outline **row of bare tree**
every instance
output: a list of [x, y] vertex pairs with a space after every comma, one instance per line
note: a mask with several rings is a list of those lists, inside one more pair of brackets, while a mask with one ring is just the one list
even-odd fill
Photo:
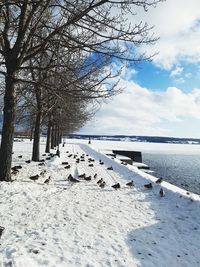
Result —
[[137, 62], [152, 57], [144, 54], [137, 54], [136, 47], [152, 43], [157, 40], [151, 33], [151, 28], [145, 23], [128, 22], [128, 16], [134, 20], [138, 8], [142, 8], [146, 11], [149, 7], [154, 6], [163, 0], [115, 0], [24, 0], [0, 0], [0, 76], [3, 86], [4, 102], [2, 135], [0, 153], [0, 181], [11, 181], [10, 171], [12, 160], [13, 136], [16, 119], [16, 115], [21, 113], [24, 117], [35, 118], [33, 160], [39, 160], [39, 138], [42, 125], [46, 125], [65, 131], [72, 131], [80, 127], [89, 116], [88, 105], [96, 99], [108, 97], [116, 93], [116, 84], [111, 81], [117, 74], [112, 71], [112, 60]]

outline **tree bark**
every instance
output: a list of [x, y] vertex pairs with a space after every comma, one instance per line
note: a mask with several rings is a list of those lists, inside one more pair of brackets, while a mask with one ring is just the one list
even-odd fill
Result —
[[32, 141], [33, 137], [33, 132], [34, 128], [35, 127], [31, 126], [30, 137], [30, 141]]
[[51, 131], [52, 127], [51, 126], [51, 122], [49, 118], [48, 124], [47, 135], [46, 146], [45, 151], [46, 153], [50, 153], [50, 149], [51, 139]]
[[33, 147], [32, 154], [32, 161], [39, 161], [40, 159], [40, 137], [41, 127], [42, 115], [41, 92], [41, 88], [38, 87], [36, 88], [35, 89], [37, 105], [37, 112], [35, 124], [34, 135]]
[[56, 134], [55, 143], [57, 147], [59, 144], [59, 126], [56, 122]]
[[35, 124], [34, 137], [33, 146], [32, 157], [32, 161], [39, 161], [40, 159], [40, 137], [41, 127], [41, 123], [42, 113], [40, 112], [38, 112], [36, 118]]
[[55, 125], [53, 122], [52, 127], [51, 140], [51, 149], [54, 149], [55, 145]]
[[15, 77], [14, 71], [13, 73], [9, 73], [6, 77], [5, 82], [5, 92], [4, 101], [3, 120], [2, 135], [0, 153], [0, 180], [3, 181], [11, 181], [11, 171], [10, 173], [11, 168], [12, 160], [13, 138], [15, 125], [16, 109], [15, 85], [14, 75]]
[[62, 141], [62, 137], [63, 135], [61, 131], [60, 130], [59, 142], [61, 145]]

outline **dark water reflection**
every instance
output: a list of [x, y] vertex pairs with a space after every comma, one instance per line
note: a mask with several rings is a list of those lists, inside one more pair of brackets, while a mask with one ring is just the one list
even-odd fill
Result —
[[143, 158], [143, 162], [149, 166], [151, 170], [155, 171], [154, 176], [163, 177], [167, 181], [178, 186], [195, 193], [200, 194], [200, 155], [192, 155], [164, 154], [142, 153], [142, 154]]

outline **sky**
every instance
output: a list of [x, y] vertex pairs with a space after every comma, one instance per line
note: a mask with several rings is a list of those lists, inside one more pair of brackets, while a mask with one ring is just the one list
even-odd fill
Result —
[[[145, 21], [150, 25], [154, 25], [154, 31], [155, 35], [161, 38], [152, 46], [146, 47], [146, 51], [149, 53], [159, 52], [151, 62], [144, 62], [137, 66], [125, 66], [121, 74], [118, 86], [124, 88], [123, 92], [102, 103], [101, 107], [90, 122], [89, 122], [78, 132], [82, 134], [110, 134], [160, 136], [189, 137], [200, 138], [200, 0], [167, 0], [161, 3], [156, 8], [152, 8], [147, 12], [143, 12], [140, 8], [137, 12], [137, 19]], [[130, 21], [134, 18], [129, 17]]]

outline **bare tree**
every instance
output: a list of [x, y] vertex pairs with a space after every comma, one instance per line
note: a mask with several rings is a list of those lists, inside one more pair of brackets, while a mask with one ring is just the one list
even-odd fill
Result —
[[[51, 44], [59, 41], [61, 46], [66, 48], [72, 51], [78, 48], [86, 53], [93, 52], [124, 60], [138, 61], [148, 57], [144, 55], [132, 55], [124, 44], [124, 40], [135, 46], [151, 43], [157, 40], [153, 37], [148, 35], [150, 28], [145, 24], [140, 23], [132, 26], [127, 25], [126, 18], [126, 14], [132, 12], [131, 7], [138, 6], [143, 8], [147, 8], [153, 6], [162, 0], [143, 0], [139, 1], [131, 0], [118, 1], [106, 0], [45, 0], [41, 1], [37, 0], [12, 1], [2, 0], [0, 4], [0, 17], [1, 21], [0, 38], [0, 53], [1, 57], [0, 62], [1, 68], [0, 73], [5, 76], [4, 115], [0, 154], [0, 180], [10, 181], [11, 177], [10, 172], [13, 141], [13, 136], [16, 113], [16, 84], [22, 82], [20, 70], [26, 67], [27, 62], [43, 51], [47, 51]], [[119, 7], [122, 13], [115, 15], [114, 10]], [[40, 33], [42, 28], [45, 28], [45, 35], [41, 37]]]

